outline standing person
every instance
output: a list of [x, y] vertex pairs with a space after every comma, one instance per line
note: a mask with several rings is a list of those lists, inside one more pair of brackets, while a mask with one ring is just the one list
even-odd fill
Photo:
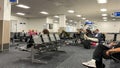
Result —
[[111, 58], [117, 61], [116, 59], [120, 60], [120, 41], [117, 45], [116, 42], [112, 41], [108, 44], [103, 44], [105, 45], [99, 44], [99, 47], [98, 45], [93, 53], [93, 55], [92, 60], [91, 60], [87, 62], [83, 62], [82, 64], [88, 67], [101, 68], [105, 68], [105, 63], [104, 65], [102, 60], [103, 58], [107, 59], [111, 59]]

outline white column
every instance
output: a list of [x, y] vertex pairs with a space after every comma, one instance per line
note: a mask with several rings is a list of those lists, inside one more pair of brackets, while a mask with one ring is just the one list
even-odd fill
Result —
[[11, 2], [10, 4], [9, 0], [0, 0], [0, 51], [8, 50], [9, 49], [10, 37], [10, 24], [11, 10]]
[[61, 30], [66, 30], [66, 15], [59, 15], [59, 32], [63, 31]]

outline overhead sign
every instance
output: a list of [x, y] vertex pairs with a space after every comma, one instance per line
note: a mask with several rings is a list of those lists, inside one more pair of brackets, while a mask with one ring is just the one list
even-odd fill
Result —
[[18, 4], [18, 0], [9, 0], [12, 6], [13, 5]]
[[17, 2], [17, 0], [10, 0], [10, 2]]
[[94, 23], [90, 21], [88, 21], [84, 23], [86, 24], [84, 25], [90, 25]]
[[120, 17], [120, 12], [114, 12], [113, 16], [114, 15], [116, 17]]

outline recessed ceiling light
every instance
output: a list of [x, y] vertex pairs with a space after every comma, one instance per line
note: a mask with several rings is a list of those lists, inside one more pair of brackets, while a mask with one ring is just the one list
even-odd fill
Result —
[[69, 22], [73, 22], [73, 20], [69, 20]]
[[88, 21], [90, 20], [85, 20]]
[[107, 19], [107, 17], [103, 17], [103, 19]]
[[115, 20], [117, 19], [113, 19], [111, 20]]
[[97, 0], [98, 3], [102, 4], [107, 3], [107, 0]]
[[106, 21], [108, 20], [103, 20]]
[[78, 22], [73, 22], [76, 23]]
[[72, 10], [68, 10], [69, 13], [74, 13], [76, 11]]
[[83, 15], [76, 15], [77, 17], [81, 17]]
[[20, 4], [19, 4], [15, 6], [26, 9], [29, 9], [30, 7], [26, 5]]
[[56, 16], [53, 17], [58, 18], [60, 17], [56, 15]]
[[102, 16], [107, 16], [107, 14], [102, 14]]
[[53, 22], [59, 22], [57, 20]]
[[15, 14], [20, 15], [24, 16], [25, 14], [26, 13], [21, 13], [19, 12]]
[[84, 20], [87, 18], [82, 18]]
[[47, 15], [48, 13], [49, 12], [42, 11], [39, 13]]
[[105, 12], [108, 10], [104, 8], [103, 8], [101, 9], [100, 10], [100, 11]]
[[73, 24], [70, 24], [71, 27]]

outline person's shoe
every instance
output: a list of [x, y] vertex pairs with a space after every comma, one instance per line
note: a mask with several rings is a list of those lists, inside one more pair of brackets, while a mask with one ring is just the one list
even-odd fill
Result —
[[93, 59], [87, 62], [83, 62], [82, 64], [88, 67], [91, 67], [96, 68], [95, 60]]

